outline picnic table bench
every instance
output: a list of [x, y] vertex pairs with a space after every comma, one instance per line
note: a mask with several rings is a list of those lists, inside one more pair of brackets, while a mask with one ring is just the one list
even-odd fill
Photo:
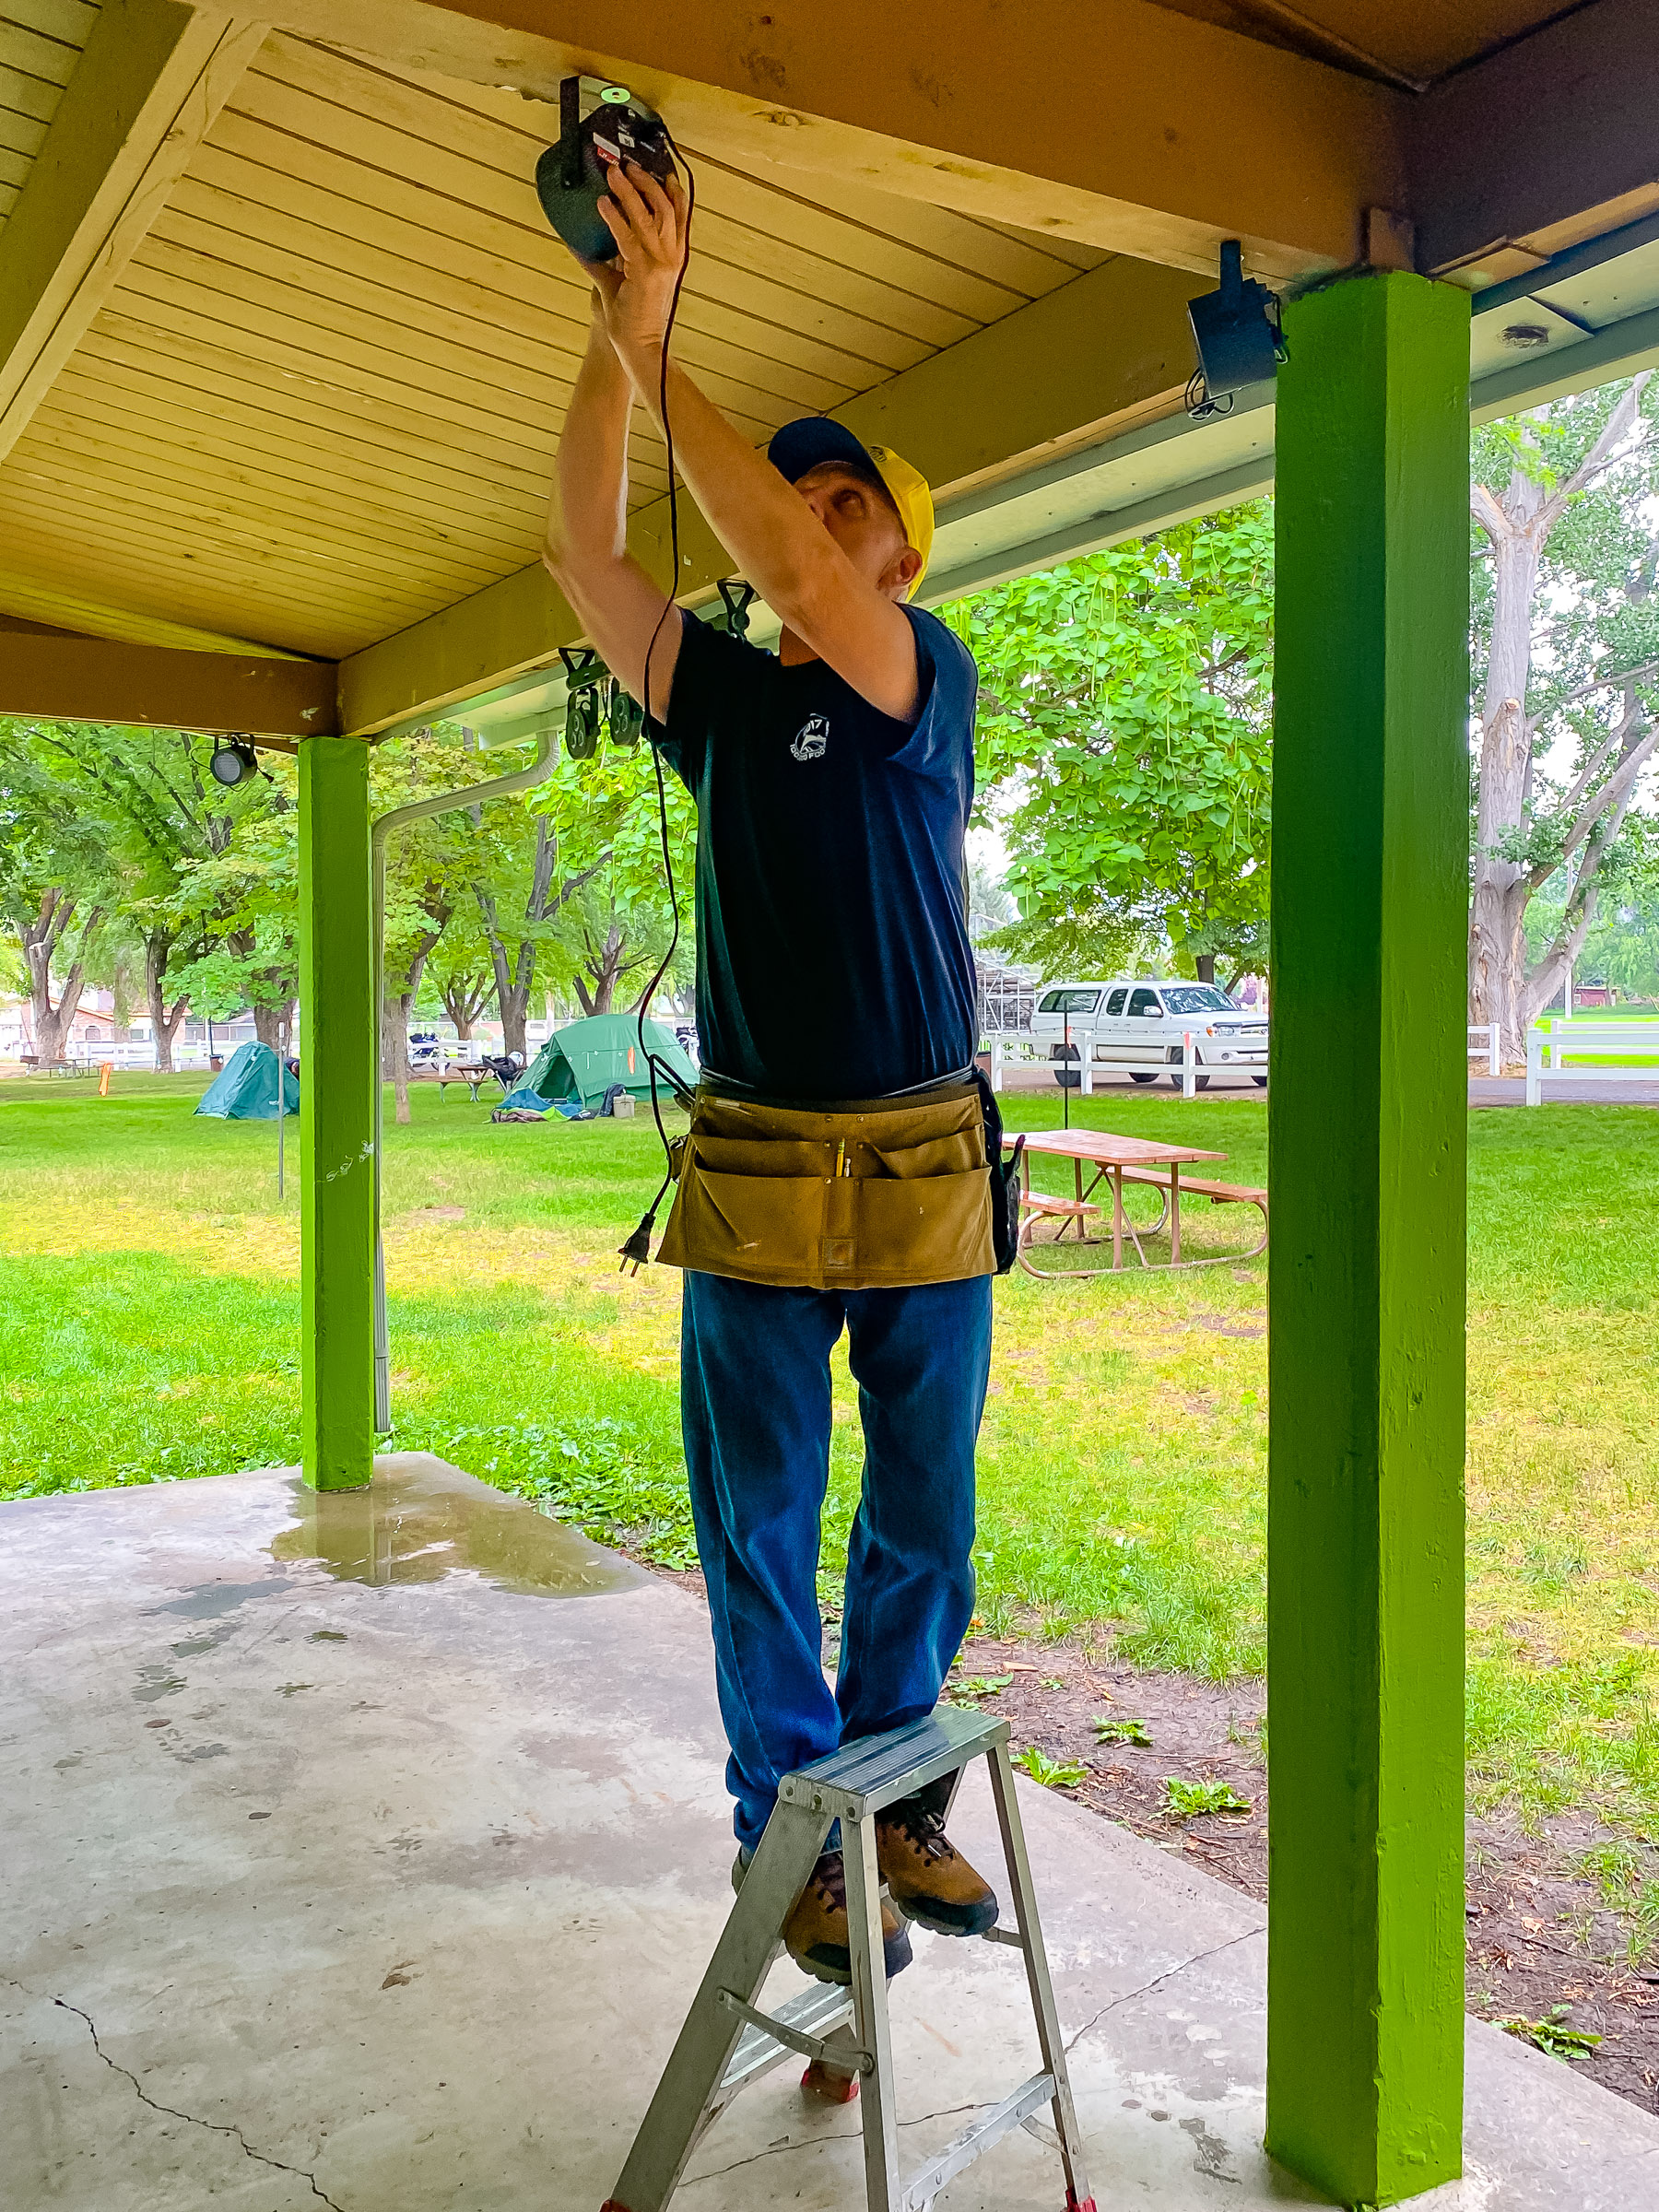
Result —
[[[1265, 1250], [1267, 1239], [1267, 1193], [1263, 1189], [1181, 1174], [1184, 1164], [1226, 1159], [1224, 1154], [1090, 1130], [1028, 1132], [1021, 1159], [1021, 1215], [1018, 1260], [1026, 1272], [1042, 1279], [1109, 1272], [1104, 1268], [1041, 1269], [1031, 1261], [1037, 1226], [1044, 1218], [1058, 1219], [1057, 1243], [1072, 1230], [1078, 1245], [1105, 1244], [1107, 1239], [1088, 1234], [1088, 1220], [1105, 1210], [1091, 1195], [1103, 1181], [1110, 1181], [1112, 1217], [1111, 1272], [1122, 1269], [1126, 1241], [1144, 1267], [1199, 1266], [1252, 1258]], [[1203, 1196], [1213, 1205], [1249, 1204], [1259, 1208], [1261, 1235], [1248, 1250], [1182, 1259], [1180, 1207], [1182, 1195]], [[1030, 1189], [1030, 1162], [1033, 1152], [1070, 1159], [1074, 1163], [1075, 1196], [1065, 1198]], [[1162, 1199], [1158, 1221], [1144, 1230], [1128, 1221], [1123, 1207], [1123, 1186], [1126, 1182], [1157, 1189]], [[1160, 1233], [1168, 1225], [1171, 1254], [1166, 1262], [1148, 1261], [1140, 1238]], [[1086, 1165], [1095, 1170], [1086, 1189], [1082, 1173]]]
[[[436, 1080], [440, 1087], [441, 1103], [450, 1084], [459, 1082], [467, 1086], [472, 1102], [477, 1102], [481, 1086], [485, 1081], [495, 1080], [504, 1098], [512, 1087], [488, 1062], [452, 1062], [427, 1072], [427, 1079]], [[515, 1078], [525, 1071], [520, 1068], [515, 1071]]]

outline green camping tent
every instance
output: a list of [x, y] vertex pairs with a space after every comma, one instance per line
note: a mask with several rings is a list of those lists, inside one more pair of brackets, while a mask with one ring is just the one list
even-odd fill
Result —
[[[644, 1055], [640, 1053], [637, 1018], [630, 1014], [610, 1014], [582, 1020], [554, 1033], [498, 1111], [514, 1107], [546, 1110], [559, 1102], [596, 1106], [613, 1084], [622, 1084], [634, 1098], [649, 1098], [652, 1082]], [[650, 1052], [691, 1088], [697, 1082], [696, 1070], [676, 1039], [657, 1022], [646, 1021], [643, 1033]], [[659, 1072], [658, 1095], [671, 1091]]]
[[[221, 1118], [277, 1119], [278, 1055], [271, 1047], [254, 1040], [239, 1048], [199, 1101], [195, 1113]], [[285, 1068], [281, 1073], [286, 1114], [298, 1115], [300, 1097], [298, 1078]]]

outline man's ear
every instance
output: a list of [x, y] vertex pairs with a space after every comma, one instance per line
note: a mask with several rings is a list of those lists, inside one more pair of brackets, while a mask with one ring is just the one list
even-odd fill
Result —
[[922, 557], [914, 547], [906, 545], [888, 565], [882, 577], [881, 588], [886, 594], [900, 602], [907, 598], [911, 588], [921, 572], [923, 565]]

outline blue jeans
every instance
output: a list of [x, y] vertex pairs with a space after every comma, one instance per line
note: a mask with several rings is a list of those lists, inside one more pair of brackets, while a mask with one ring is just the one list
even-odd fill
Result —
[[[711, 1602], [720, 1704], [731, 1750], [727, 1771], [739, 1844], [752, 1851], [772, 1809], [779, 1778], [853, 1739], [898, 1727], [931, 1711], [971, 1619], [973, 1600], [974, 1451], [987, 1385], [992, 1328], [992, 1278], [847, 1292], [777, 1288], [688, 1271], [683, 1280], [682, 1427], [698, 1542]], [[845, 1324], [866, 1444], [861, 1500], [850, 1536], [840, 1665], [833, 1697], [823, 1677], [817, 1572], [832, 1422], [829, 1357]]]

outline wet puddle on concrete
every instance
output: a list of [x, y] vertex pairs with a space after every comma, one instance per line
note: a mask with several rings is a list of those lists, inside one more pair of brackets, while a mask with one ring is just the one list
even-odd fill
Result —
[[382, 1462], [370, 1487], [351, 1492], [318, 1493], [296, 1479], [290, 1486], [296, 1524], [279, 1534], [269, 1546], [272, 1557], [284, 1564], [313, 1560], [335, 1579], [378, 1586], [432, 1583], [454, 1574], [472, 1574], [508, 1593], [568, 1598], [605, 1594], [643, 1585], [650, 1580], [644, 1571], [534, 1508], [436, 1459], [411, 1454], [406, 1461]]

